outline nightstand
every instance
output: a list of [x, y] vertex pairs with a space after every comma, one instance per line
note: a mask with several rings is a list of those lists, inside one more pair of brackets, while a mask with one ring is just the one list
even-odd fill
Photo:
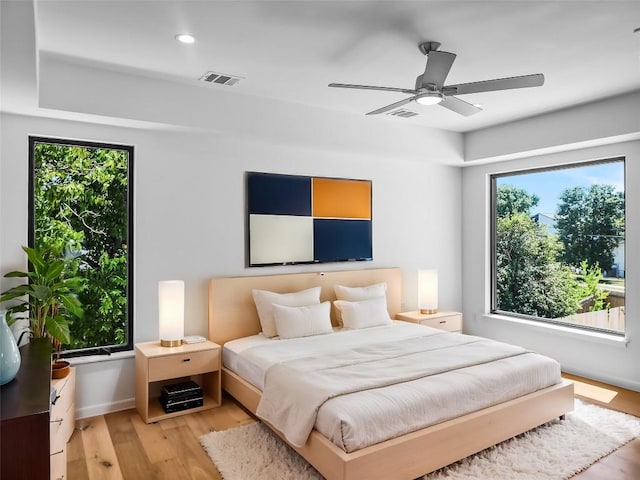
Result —
[[[221, 349], [218, 344], [208, 341], [192, 344], [186, 344], [176, 347], [162, 347], [159, 341], [141, 343], [135, 344], [136, 372], [136, 408], [145, 422], [150, 423], [177, 416], [221, 406]], [[158, 400], [162, 386], [178, 383], [186, 380], [193, 380], [202, 387], [204, 399], [201, 406], [166, 414]]]
[[453, 332], [462, 332], [462, 314], [459, 312], [444, 311], [431, 314], [422, 314], [418, 311], [410, 311], [396, 314], [396, 319], [409, 322], [417, 323], [431, 327]]

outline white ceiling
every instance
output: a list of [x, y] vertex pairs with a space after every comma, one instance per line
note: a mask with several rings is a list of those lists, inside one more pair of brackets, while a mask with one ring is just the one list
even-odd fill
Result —
[[[482, 104], [485, 110], [472, 117], [463, 117], [441, 107], [427, 107], [412, 103], [404, 107], [420, 114], [408, 120], [387, 115], [388, 121], [410, 123], [463, 132], [640, 89], [640, 35], [632, 33], [640, 24], [640, 3], [636, 1], [359, 1], [74, 1], [37, 0], [36, 5], [36, 38], [40, 54], [58, 55], [122, 71], [191, 83], [212, 96], [216, 89], [361, 114], [404, 98], [405, 94], [327, 88], [327, 83], [336, 82], [413, 88], [416, 76], [424, 71], [425, 59], [416, 46], [424, 40], [440, 41], [442, 50], [458, 54], [446, 84], [460, 83], [543, 72], [546, 78], [544, 87], [461, 96], [465, 101]], [[236, 86], [207, 85], [197, 79], [208, 70], [244, 77]], [[184, 32], [193, 34], [197, 40], [193, 45], [178, 44], [173, 35]]]

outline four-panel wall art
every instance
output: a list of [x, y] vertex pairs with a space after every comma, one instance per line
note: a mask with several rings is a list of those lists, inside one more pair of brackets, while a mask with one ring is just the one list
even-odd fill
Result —
[[372, 260], [372, 181], [250, 172], [246, 173], [246, 192], [248, 245], [247, 266], [254, 266]]

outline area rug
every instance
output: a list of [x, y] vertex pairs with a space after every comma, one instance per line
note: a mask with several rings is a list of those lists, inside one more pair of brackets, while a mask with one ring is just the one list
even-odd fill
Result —
[[[435, 472], [424, 476], [424, 480], [564, 480], [585, 469], [601, 458], [633, 439], [640, 436], [640, 419], [576, 400], [575, 410], [567, 415], [564, 421], [557, 420], [495, 446]], [[294, 451], [261, 424], [256, 422], [245, 426], [206, 434], [201, 437], [200, 441], [225, 480], [246, 480], [251, 479], [276, 480], [323, 480], [322, 476]]]

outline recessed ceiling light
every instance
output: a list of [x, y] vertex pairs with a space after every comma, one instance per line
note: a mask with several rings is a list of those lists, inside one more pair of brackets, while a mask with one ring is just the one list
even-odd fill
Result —
[[192, 35], [188, 34], [177, 34], [175, 37], [176, 40], [182, 43], [188, 44], [192, 44], [195, 42], [195, 38]]

